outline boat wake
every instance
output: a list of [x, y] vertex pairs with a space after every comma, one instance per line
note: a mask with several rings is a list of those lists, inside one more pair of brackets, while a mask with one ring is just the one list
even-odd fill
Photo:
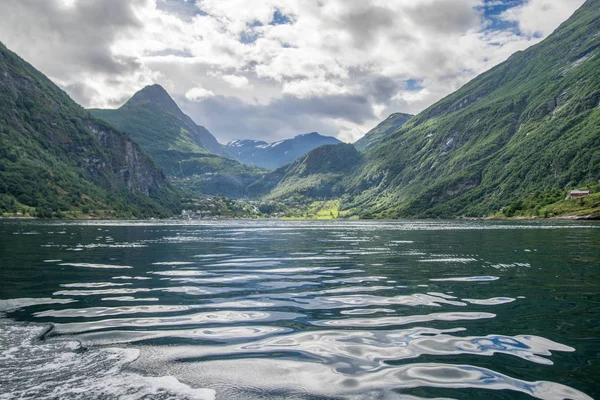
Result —
[[78, 341], [52, 340], [45, 340], [44, 336], [52, 327], [48, 325], [22, 324], [1, 318], [0, 326], [0, 399], [123, 399], [178, 399], [211, 400], [215, 399], [215, 392], [210, 389], [194, 389], [180, 382], [173, 376], [149, 377], [126, 371], [127, 365], [138, 358], [139, 350], [127, 348], [85, 348]]

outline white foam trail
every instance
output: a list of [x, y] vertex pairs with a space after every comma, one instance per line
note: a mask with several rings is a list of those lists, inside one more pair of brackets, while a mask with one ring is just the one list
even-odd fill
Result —
[[6, 299], [0, 300], [0, 312], [19, 309], [22, 308], [35, 305], [52, 304], [66, 304], [78, 301], [77, 300], [71, 299], [65, 299], [43, 298], [17, 298], [13, 299]]
[[61, 263], [60, 266], [66, 266], [81, 267], [85, 268], [104, 269], [130, 269], [133, 267], [129, 266], [113, 265], [105, 264], [83, 263]]
[[151, 264], [154, 265], [158, 265], [173, 266], [186, 265], [190, 265], [195, 264], [195, 262], [177, 261], [172, 261], [170, 262], [155, 262]]
[[0, 321], [0, 399], [17, 399], [24, 398], [47, 399], [102, 399], [115, 398], [132, 400], [152, 398], [159, 399], [215, 400], [215, 392], [211, 389], [192, 388], [180, 382], [173, 376], [149, 377], [123, 371], [124, 367], [139, 358], [139, 351], [134, 349], [108, 348], [88, 348], [84, 351], [78, 342], [70, 341], [48, 340], [39, 341], [40, 336], [49, 328], [38, 325], [22, 325], [5, 320]]

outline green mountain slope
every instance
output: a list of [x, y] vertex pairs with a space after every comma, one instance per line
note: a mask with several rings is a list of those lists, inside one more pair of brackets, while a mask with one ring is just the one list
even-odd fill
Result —
[[350, 201], [365, 212], [383, 216], [484, 216], [511, 203], [515, 199], [548, 186], [561, 188], [596, 181], [600, 178], [600, 8], [600, 0], [589, 0], [572, 17], [541, 43], [512, 56], [505, 62], [482, 75], [412, 119], [402, 128], [367, 153], [367, 165], [358, 178], [358, 182], [378, 177], [381, 185], [361, 193], [353, 192]]
[[273, 199], [302, 201], [304, 199], [320, 199], [337, 197], [344, 193], [342, 182], [344, 177], [355, 168], [360, 165], [362, 157], [353, 145], [343, 143], [335, 145], [324, 145], [300, 157], [292, 163], [282, 167], [266, 175], [248, 188], [249, 195], [253, 197], [263, 197], [269, 200]]
[[222, 147], [205, 127], [196, 125], [189, 116], [183, 113], [161, 85], [151, 85], [144, 88], [138, 92], [122, 106], [118, 109], [91, 109], [90, 112], [99, 118], [103, 119], [127, 133], [134, 140], [142, 146], [165, 171], [169, 175], [177, 173], [179, 167], [179, 161], [198, 155], [203, 155], [211, 153], [219, 154], [223, 153]]
[[389, 116], [374, 128], [368, 132], [360, 139], [354, 143], [355, 146], [359, 151], [364, 152], [375, 146], [387, 137], [396, 131], [412, 118], [413, 115], [401, 113], [394, 113]]
[[102, 215], [137, 216], [168, 215], [180, 209], [178, 197], [166, 180], [164, 174], [142, 150], [124, 134], [92, 116], [37, 70], [0, 44], [0, 213], [17, 213], [44, 216], [61, 216], [68, 212], [90, 212]]
[[411, 119], [401, 128], [366, 153], [363, 166], [344, 180], [345, 193], [342, 206], [364, 216], [387, 217], [431, 217], [486, 216], [537, 190], [548, 188], [565, 188], [597, 182], [600, 178], [600, 0], [589, 0], [572, 17], [541, 43], [513, 55], [505, 62], [478, 77], [457, 91]]
[[388, 135], [364, 153], [361, 161], [349, 164], [346, 171], [329, 178], [327, 168], [309, 157], [303, 163], [314, 163], [315, 168], [307, 166], [302, 172], [288, 167], [268, 175], [252, 189], [269, 190], [268, 198], [288, 199], [299, 192], [307, 200], [340, 198], [342, 209], [348, 211], [345, 215], [357, 214], [366, 218], [487, 216], [513, 204], [539, 190], [550, 191], [591, 184], [600, 180], [600, 0], [588, 0], [572, 17], [541, 43], [511, 56], [508, 60], [476, 78], [460, 89], [409, 120], [401, 128], [386, 130], [386, 121], [380, 125], [380, 134], [371, 134], [359, 148], [367, 148], [370, 139]]
[[90, 111], [96, 116], [124, 131], [143, 148], [166, 173], [175, 185], [191, 190], [198, 194], [222, 195], [234, 198], [246, 197], [246, 186], [261, 177], [265, 171], [257, 167], [247, 166], [227, 157], [230, 153], [220, 145], [211, 133], [203, 127], [195, 124], [191, 118], [182, 112], [166, 91], [160, 85], [152, 85], [144, 88], [137, 93], [119, 109], [111, 110], [94, 109]]

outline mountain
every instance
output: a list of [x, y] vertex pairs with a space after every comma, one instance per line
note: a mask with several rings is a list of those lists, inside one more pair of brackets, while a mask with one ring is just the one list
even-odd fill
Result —
[[272, 143], [268, 143], [263, 141], [249, 140], [235, 140], [228, 143], [225, 147], [233, 157], [243, 163], [269, 169], [275, 169], [292, 162], [306, 153], [316, 148], [325, 145], [342, 143], [338, 139], [328, 136], [324, 136], [312, 131], [312, 133], [298, 135], [293, 138]]
[[[600, 0], [588, 0], [575, 14], [546, 39], [524, 51], [517, 52], [504, 62], [479, 76], [458, 90], [411, 119], [365, 152], [360, 163], [350, 168], [340, 180], [331, 196], [341, 198], [342, 208], [360, 216], [378, 218], [484, 216], [506, 208], [514, 212], [519, 206], [519, 200], [537, 191], [550, 191], [597, 183], [600, 179], [600, 34]], [[271, 197], [286, 182], [293, 182], [295, 178], [287, 174], [272, 188]], [[323, 182], [323, 192], [314, 186], [311, 191], [321, 194], [326, 193], [330, 182]], [[310, 176], [303, 176], [302, 181], [310, 180]]]
[[143, 148], [165, 172], [175, 185], [191, 190], [197, 194], [220, 195], [236, 198], [246, 197], [246, 187], [260, 177], [265, 172], [258, 168], [245, 165], [228, 157], [229, 153], [214, 137], [207, 129], [196, 124], [190, 117], [183, 113], [164, 88], [155, 84], [142, 89], [118, 109], [91, 109], [91, 113], [125, 132]]
[[294, 198], [316, 199], [337, 197], [344, 193], [344, 189], [341, 183], [346, 174], [361, 163], [361, 155], [352, 144], [341, 143], [336, 145], [327, 145], [321, 146], [305, 154], [290, 164], [279, 168], [267, 174], [261, 179], [249, 186], [248, 192], [251, 197], [262, 197], [269, 199], [288, 200]]
[[347, 182], [347, 205], [364, 215], [387, 217], [486, 216], [537, 190], [543, 190], [548, 187], [563, 188], [596, 182], [600, 179], [600, 37], [600, 0], [588, 0], [573, 16], [541, 43], [512, 55], [509, 59], [476, 78], [457, 91], [408, 121], [405, 125], [367, 152], [365, 166]]
[[191, 118], [182, 112], [164, 88], [155, 84], [143, 88], [118, 109], [93, 109], [89, 111], [94, 115], [105, 120], [125, 132], [134, 140], [170, 175], [175, 174], [179, 168], [179, 162], [200, 155], [205, 155], [210, 153], [224, 155], [223, 149], [211, 133], [205, 128], [196, 124]]
[[102, 216], [134, 216], [138, 217], [167, 216], [180, 209], [178, 197], [166, 179], [164, 174], [142, 150], [124, 134], [102, 121], [95, 118], [72, 100], [45, 76], [0, 43], [0, 213], [36, 215], [44, 217], [74, 215], [84, 212]]
[[377, 144], [404, 125], [413, 115], [401, 113], [394, 113], [389, 116], [383, 121], [357, 141], [354, 144], [359, 151], [364, 152], [375, 146]]

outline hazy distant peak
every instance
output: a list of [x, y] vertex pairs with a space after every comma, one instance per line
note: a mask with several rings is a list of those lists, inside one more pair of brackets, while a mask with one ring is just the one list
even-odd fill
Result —
[[239, 139], [231, 141], [225, 146], [232, 154], [236, 159], [247, 164], [254, 165], [269, 169], [274, 169], [292, 162], [297, 158], [314, 149], [324, 145], [342, 143], [335, 137], [321, 135], [315, 131], [297, 135], [292, 138], [277, 141], [270, 143], [264, 141], [249, 139]]
[[295, 138], [302, 137], [315, 136], [319, 136], [323, 137], [325, 136], [321, 135], [317, 132], [312, 132], [308, 133], [300, 134], [296, 136], [295, 137]]

